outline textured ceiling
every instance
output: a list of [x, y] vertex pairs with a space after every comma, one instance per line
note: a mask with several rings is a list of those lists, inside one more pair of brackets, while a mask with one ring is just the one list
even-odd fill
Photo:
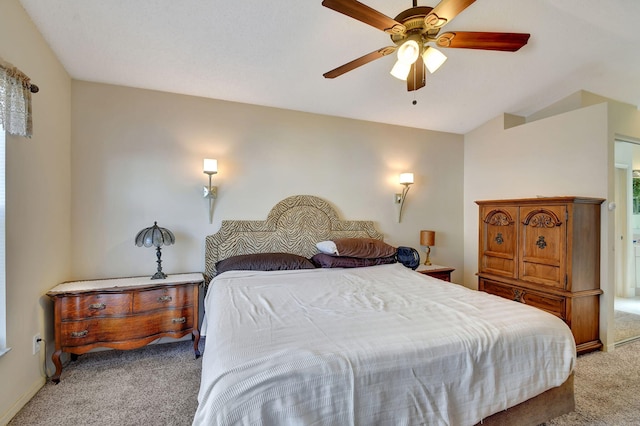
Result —
[[[220, 0], [19, 0], [73, 79], [150, 89], [462, 134], [503, 113], [528, 115], [581, 89], [634, 105], [640, 105], [640, 0], [477, 0], [444, 28], [448, 31], [490, 31], [531, 33], [529, 43], [516, 53], [442, 48], [449, 60], [434, 74], [427, 74], [427, 86], [415, 92], [407, 92], [405, 83], [389, 75], [395, 56], [382, 58], [330, 81], [322, 77], [323, 72], [391, 43], [386, 33], [321, 6], [321, 0], [224, 1]], [[410, 0], [364, 0], [367, 5], [391, 17], [412, 6]], [[435, 6], [439, 0], [418, 0], [418, 6]]]

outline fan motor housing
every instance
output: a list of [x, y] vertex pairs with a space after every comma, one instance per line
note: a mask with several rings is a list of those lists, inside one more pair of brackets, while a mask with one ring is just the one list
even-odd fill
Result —
[[427, 29], [425, 27], [425, 18], [433, 9], [432, 7], [424, 6], [418, 6], [403, 11], [394, 18], [398, 22], [402, 23], [407, 29], [406, 33], [402, 34], [391, 34], [391, 39], [397, 46], [413, 34], [423, 34], [427, 33]]

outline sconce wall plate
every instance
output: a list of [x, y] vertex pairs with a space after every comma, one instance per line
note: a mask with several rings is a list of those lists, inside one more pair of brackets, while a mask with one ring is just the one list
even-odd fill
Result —
[[401, 223], [402, 212], [405, 200], [410, 187], [414, 182], [414, 178], [413, 173], [401, 173], [399, 177], [399, 183], [404, 186], [402, 193], [395, 193], [395, 200], [396, 204], [400, 204], [398, 219], [398, 223]]
[[213, 211], [215, 200], [217, 197], [217, 186], [212, 186], [212, 175], [217, 174], [217, 160], [213, 159], [204, 159], [203, 169], [203, 173], [207, 174], [209, 178], [209, 184], [203, 188], [203, 197], [209, 200], [209, 223], [211, 224], [213, 221]]

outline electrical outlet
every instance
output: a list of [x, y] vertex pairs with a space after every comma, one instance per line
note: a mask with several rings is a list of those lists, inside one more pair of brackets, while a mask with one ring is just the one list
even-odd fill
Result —
[[41, 340], [40, 334], [39, 333], [33, 336], [33, 355], [37, 354], [40, 350], [40, 346]]

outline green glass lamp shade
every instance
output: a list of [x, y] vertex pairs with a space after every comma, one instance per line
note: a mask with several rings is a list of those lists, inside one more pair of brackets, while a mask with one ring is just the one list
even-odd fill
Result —
[[141, 247], [156, 247], [157, 263], [158, 264], [157, 271], [150, 279], [163, 279], [168, 276], [162, 272], [161, 261], [161, 246], [166, 245], [172, 245], [175, 241], [175, 236], [169, 229], [158, 227], [156, 221], [152, 227], [145, 228], [138, 233], [135, 238], [135, 245]]

